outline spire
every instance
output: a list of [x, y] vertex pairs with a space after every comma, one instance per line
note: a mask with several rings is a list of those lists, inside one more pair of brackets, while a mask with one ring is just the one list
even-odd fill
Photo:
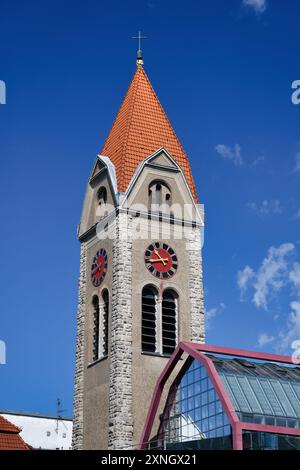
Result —
[[147, 39], [147, 37], [141, 35], [141, 31], [138, 31], [138, 36], [135, 36], [131, 38], [133, 39], [137, 39], [138, 41], [138, 45], [137, 58], [136, 62], [137, 66], [142, 66], [144, 62], [143, 61], [141, 46], [141, 40], [143, 39]]
[[124, 193], [139, 163], [163, 146], [170, 154], [181, 168], [185, 175], [188, 184], [197, 203], [198, 201], [196, 190], [188, 159], [160, 103], [142, 66], [138, 66], [129, 87], [109, 134], [101, 151], [101, 154], [109, 157], [115, 166], [117, 179], [118, 190]]

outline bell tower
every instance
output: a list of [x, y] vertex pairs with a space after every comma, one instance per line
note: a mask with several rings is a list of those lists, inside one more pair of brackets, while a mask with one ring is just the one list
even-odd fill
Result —
[[200, 205], [188, 159], [157, 97], [145, 72], [140, 54], [133, 78], [101, 152], [97, 157], [88, 182], [78, 236], [81, 246], [74, 397], [73, 448], [78, 449], [131, 449], [137, 447], [156, 380], [180, 340], [204, 341], [204, 308], [202, 278], [202, 257], [203, 211]]

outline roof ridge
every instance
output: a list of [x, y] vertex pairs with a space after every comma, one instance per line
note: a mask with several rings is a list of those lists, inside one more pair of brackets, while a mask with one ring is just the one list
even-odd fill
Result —
[[[131, 125], [132, 125], [132, 120], [135, 102], [137, 97], [138, 88], [140, 76], [140, 70], [142, 70], [142, 67], [138, 67], [134, 75], [131, 83], [128, 89], [128, 93], [133, 82], [135, 86], [133, 97], [133, 99], [131, 99], [130, 104], [129, 116], [126, 127], [126, 132], [125, 141], [122, 147], [122, 153], [124, 154], [124, 158], [122, 160], [122, 167], [121, 180], [125, 179], [124, 178], [124, 169], [126, 161], [125, 159], [126, 155], [126, 151], [128, 147], [128, 143]], [[127, 94], [126, 95], [124, 99], [126, 98]]]
[[[13, 423], [7, 419], [0, 415], [0, 433], [4, 432], [7, 433], [14, 434], [18, 434], [23, 430], [17, 426]], [[1, 423], [2, 420], [2, 425]]]
[[135, 74], [132, 78], [128, 88], [127, 89], [127, 90], [121, 104], [111, 126], [107, 136], [102, 147], [102, 151], [104, 149], [110, 137], [111, 132], [121, 112], [122, 108], [123, 105], [125, 101], [131, 86], [134, 80], [135, 76]]
[[[158, 96], [155, 91], [145, 70], [143, 69], [144, 74], [149, 84], [152, 91], [157, 102], [164, 114], [168, 122], [172, 132], [179, 146], [183, 152], [186, 157], [187, 157], [187, 154], [176, 133], [176, 132], [171, 123], [164, 108], [159, 99]], [[180, 168], [182, 167], [179, 164]]]

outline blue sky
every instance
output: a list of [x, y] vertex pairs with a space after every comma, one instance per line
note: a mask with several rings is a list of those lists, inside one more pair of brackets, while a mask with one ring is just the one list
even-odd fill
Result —
[[1, 270], [0, 275], [1, 297], [0, 337], [7, 345], [7, 365], [0, 365], [0, 407], [49, 413], [55, 412], [55, 397], [60, 397], [69, 415], [72, 407], [79, 246], [76, 235], [86, 183], [96, 155], [100, 150], [135, 69], [136, 43], [129, 38], [140, 28], [149, 38], [144, 43], [145, 69], [173, 125], [189, 156], [201, 202], [205, 204], [206, 218], [204, 261], [205, 301], [208, 315], [207, 343], [292, 354], [291, 341], [300, 338], [300, 199], [300, 107], [291, 103], [291, 83], [299, 77], [299, 1], [264, 0], [156, 1], [101, 2], [93, 0], [16, 1], [0, 0], [0, 77], [7, 85], [7, 105], [0, 105]]

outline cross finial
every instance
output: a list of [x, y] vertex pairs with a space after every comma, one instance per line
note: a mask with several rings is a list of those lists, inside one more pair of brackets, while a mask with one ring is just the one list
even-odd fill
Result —
[[143, 39], [147, 39], [147, 37], [141, 35], [141, 31], [138, 31], [138, 36], [135, 36], [131, 38], [133, 39], [137, 39], [138, 41], [137, 62], [136, 60], [136, 62], [138, 66], [141, 65], [143, 65], [142, 51], [141, 48], [141, 40]]

